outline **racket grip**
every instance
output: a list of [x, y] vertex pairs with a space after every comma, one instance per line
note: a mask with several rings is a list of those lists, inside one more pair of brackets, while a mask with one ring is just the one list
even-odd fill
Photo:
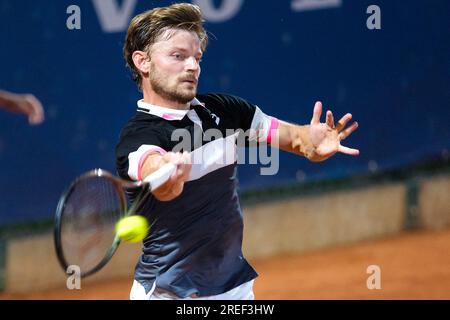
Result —
[[177, 167], [173, 164], [172, 163], [168, 163], [166, 164], [156, 171], [147, 176], [143, 181], [149, 184], [151, 192], [166, 182], [175, 171]]

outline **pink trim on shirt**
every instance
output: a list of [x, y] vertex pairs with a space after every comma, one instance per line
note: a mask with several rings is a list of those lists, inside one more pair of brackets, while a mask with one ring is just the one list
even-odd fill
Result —
[[277, 130], [279, 124], [279, 120], [278, 119], [274, 117], [270, 117], [271, 119], [270, 127], [268, 133], [268, 135], [266, 139], [267, 143], [270, 144], [275, 133], [275, 130]]
[[166, 114], [163, 114], [162, 118], [166, 120], [176, 120], [178, 119], [174, 116], [169, 114], [164, 113]]
[[138, 165], [137, 176], [138, 181], [142, 180], [141, 171], [143, 165], [147, 157], [151, 155], [151, 154], [158, 153], [161, 155], [163, 155], [167, 153], [165, 150], [157, 146], [152, 146], [151, 149], [150, 149], [147, 151], [140, 157]]

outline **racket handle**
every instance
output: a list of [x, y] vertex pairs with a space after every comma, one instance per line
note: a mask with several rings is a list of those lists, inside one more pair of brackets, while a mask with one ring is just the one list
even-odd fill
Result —
[[172, 163], [168, 163], [166, 164], [156, 171], [147, 176], [143, 181], [150, 184], [150, 191], [154, 190], [166, 182], [175, 171], [177, 167], [173, 164]]

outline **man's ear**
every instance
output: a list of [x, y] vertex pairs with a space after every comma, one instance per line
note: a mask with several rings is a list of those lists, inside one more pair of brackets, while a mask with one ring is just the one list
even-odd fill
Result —
[[149, 57], [147, 53], [143, 51], [134, 51], [132, 55], [132, 59], [135, 66], [138, 70], [144, 74], [145, 74], [149, 73], [150, 69], [150, 61]]

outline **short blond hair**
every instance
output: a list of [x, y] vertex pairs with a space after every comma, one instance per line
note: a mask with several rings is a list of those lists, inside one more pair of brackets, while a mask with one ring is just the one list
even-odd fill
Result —
[[196, 32], [201, 42], [201, 48], [204, 53], [208, 43], [208, 37], [203, 25], [204, 21], [202, 15], [201, 9], [196, 5], [185, 3], [178, 3], [166, 7], [156, 8], [142, 13], [134, 17], [130, 23], [127, 33], [123, 50], [124, 57], [133, 77], [139, 88], [141, 88], [142, 80], [141, 76], [132, 59], [133, 52], [138, 51], [142, 51], [149, 52], [151, 47], [167, 29], [179, 29]]

